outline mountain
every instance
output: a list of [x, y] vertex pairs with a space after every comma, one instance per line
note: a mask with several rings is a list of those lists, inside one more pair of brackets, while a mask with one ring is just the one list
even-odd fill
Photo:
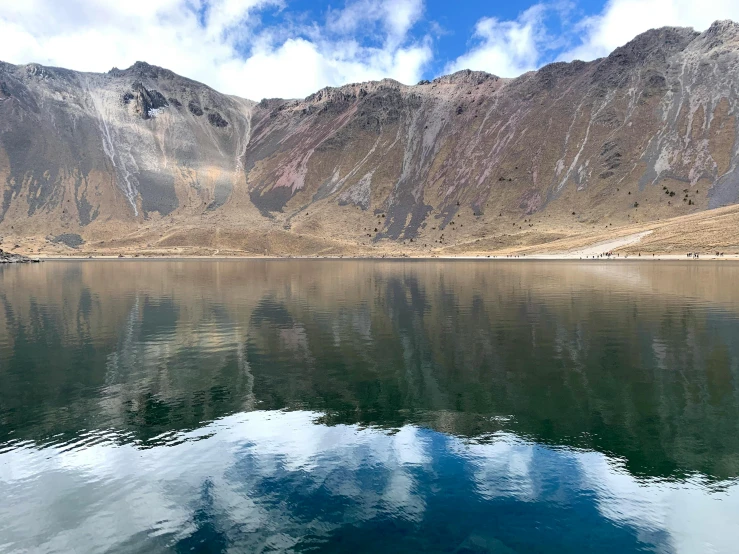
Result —
[[739, 210], [706, 211], [739, 202], [739, 146], [736, 117], [739, 100], [739, 24], [722, 20], [701, 33], [683, 27], [647, 31], [607, 57], [590, 62], [554, 63], [511, 80], [467, 70], [410, 86], [387, 80], [326, 88], [302, 100], [265, 99], [257, 102], [226, 95], [164, 69], [139, 62], [127, 69], [95, 74], [41, 66], [0, 64], [0, 235], [26, 252], [236, 254], [429, 254], [553, 250], [578, 240], [593, 240], [648, 228], [656, 238], [639, 246], [655, 252], [683, 248], [686, 229], [702, 248], [739, 248]]

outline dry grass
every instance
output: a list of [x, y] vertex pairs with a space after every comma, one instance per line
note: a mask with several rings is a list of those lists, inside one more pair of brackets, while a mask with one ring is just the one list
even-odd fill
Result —
[[440, 221], [432, 213], [425, 226], [414, 240], [377, 240], [375, 230], [382, 216], [352, 207], [337, 207], [326, 202], [313, 207], [287, 222], [287, 215], [270, 220], [255, 215], [247, 221], [211, 216], [194, 223], [172, 219], [155, 221], [133, 231], [121, 227], [119, 235], [88, 242], [76, 249], [52, 242], [46, 236], [6, 233], [0, 242], [1, 248], [33, 256], [170, 256], [244, 256], [369, 257], [502, 256], [509, 255], [573, 257], [595, 246], [648, 231], [638, 242], [610, 248], [623, 255], [652, 254], [663, 256], [684, 256], [688, 252], [699, 252], [705, 255], [721, 252], [733, 256], [739, 255], [739, 205], [649, 222], [620, 225], [584, 224], [575, 218], [569, 221], [560, 212], [554, 217], [545, 213], [523, 218], [515, 218], [497, 214], [480, 216], [462, 210], [452, 224], [441, 230]]

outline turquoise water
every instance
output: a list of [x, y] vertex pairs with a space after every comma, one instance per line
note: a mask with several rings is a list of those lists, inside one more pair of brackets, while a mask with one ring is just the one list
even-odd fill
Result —
[[307, 261], [158, 261], [56, 262], [0, 269], [0, 552], [716, 552], [736, 552], [739, 518], [739, 268], [732, 263]]

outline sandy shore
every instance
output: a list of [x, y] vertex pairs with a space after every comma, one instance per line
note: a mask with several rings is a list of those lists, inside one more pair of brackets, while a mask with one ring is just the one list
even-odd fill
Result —
[[[679, 260], [688, 261], [739, 261], [739, 252], [730, 252], [722, 254], [701, 252], [698, 259], [683, 253], [640, 252], [639, 247], [643, 240], [652, 238], [656, 230], [648, 229], [612, 238], [602, 237], [598, 240], [576, 237], [561, 242], [560, 249], [555, 249], [557, 243], [526, 248], [515, 251], [474, 252], [457, 254], [416, 252], [407, 251], [367, 253], [355, 255], [342, 254], [284, 255], [261, 255], [234, 253], [225, 256], [217, 248], [212, 255], [192, 254], [168, 251], [135, 253], [127, 251], [121, 256], [118, 252], [111, 254], [83, 254], [71, 253], [67, 255], [37, 253], [34, 258], [42, 260], [217, 260], [225, 261], [234, 260], [313, 260], [318, 259], [391, 260], [591, 260], [612, 261], [616, 260], [643, 261]], [[610, 252], [614, 255], [606, 256]]]
[[636, 262], [659, 261], [684, 261], [691, 262], [714, 261], [739, 261], [739, 255], [711, 256], [702, 256], [696, 259], [681, 255], [666, 254], [662, 255], [639, 255], [603, 257], [594, 256], [581, 256], [570, 254], [537, 254], [519, 256], [491, 255], [423, 256], [355, 256], [240, 256], [180, 256], [174, 255], [127, 257], [121, 258], [117, 256], [38, 256], [37, 259], [44, 261], [191, 261], [244, 261], [251, 260], [274, 261], [305, 260], [345, 260], [402, 261], [452, 261], [456, 260], [503, 261], [597, 261], [607, 262], [616, 261]]

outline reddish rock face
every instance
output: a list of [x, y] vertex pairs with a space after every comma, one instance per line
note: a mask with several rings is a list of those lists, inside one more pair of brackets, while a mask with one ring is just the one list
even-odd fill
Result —
[[302, 100], [265, 99], [258, 103], [225, 95], [169, 71], [140, 62], [128, 69], [90, 75], [52, 67], [0, 65], [0, 227], [32, 222], [36, 233], [55, 235], [71, 233], [85, 237], [118, 226], [128, 232], [169, 217], [182, 228], [211, 213], [231, 222], [295, 231], [293, 224], [316, 205], [324, 219], [311, 222], [310, 233], [336, 233], [349, 209], [359, 210], [375, 232], [358, 231], [362, 240], [408, 240], [434, 228], [444, 229], [460, 212], [474, 216], [568, 216], [574, 210], [582, 221], [627, 220], [636, 200], [666, 186], [681, 196], [645, 214], [645, 218], [679, 214], [739, 202], [739, 146], [735, 115], [739, 106], [735, 84], [739, 78], [739, 25], [719, 21], [702, 34], [681, 27], [647, 31], [606, 58], [590, 62], [556, 63], [509, 81], [481, 72], [463, 71], [410, 87], [390, 80], [326, 88]]

